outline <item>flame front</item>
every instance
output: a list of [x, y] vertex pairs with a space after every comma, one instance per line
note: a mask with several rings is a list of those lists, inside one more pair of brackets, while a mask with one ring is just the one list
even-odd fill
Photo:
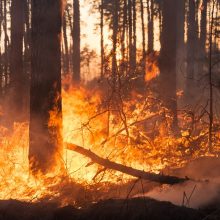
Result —
[[[104, 158], [138, 169], [147, 171], [158, 172], [167, 167], [179, 167], [188, 161], [195, 158], [206, 155], [210, 155], [206, 142], [202, 141], [197, 145], [199, 138], [203, 137], [207, 132], [208, 126], [201, 127], [200, 132], [190, 139], [188, 138], [190, 130], [186, 129], [190, 120], [189, 116], [180, 115], [180, 120], [182, 128], [182, 136], [176, 137], [170, 133], [170, 125], [173, 118], [162, 105], [150, 92], [144, 95], [134, 91], [129, 100], [124, 100], [123, 105], [118, 108], [104, 106], [106, 96], [97, 89], [92, 90], [85, 87], [72, 87], [67, 91], [63, 91], [62, 95], [63, 103], [63, 141], [76, 144], [91, 150], [98, 155]], [[65, 164], [65, 171], [50, 174], [36, 178], [31, 175], [29, 171], [28, 152], [28, 122], [14, 124], [13, 133], [3, 127], [0, 128], [1, 135], [0, 140], [1, 145], [0, 152], [1, 161], [0, 170], [0, 199], [16, 199], [28, 201], [36, 201], [40, 199], [59, 196], [61, 187], [65, 185], [64, 176], [68, 181], [76, 182], [84, 186], [100, 183], [111, 182], [116, 183], [133, 178], [124, 174], [114, 171], [107, 170], [100, 166], [91, 162], [87, 157], [66, 149], [60, 159]], [[56, 119], [51, 112], [51, 121]], [[215, 151], [219, 153], [219, 149], [216, 145]]]

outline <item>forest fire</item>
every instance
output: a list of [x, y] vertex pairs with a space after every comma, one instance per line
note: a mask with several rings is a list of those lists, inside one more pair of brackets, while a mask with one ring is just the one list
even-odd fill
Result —
[[147, 219], [154, 220], [215, 220], [220, 218], [220, 98], [220, 21], [220, 1], [170, 0], [114, 0], [89, 1], [85, 0], [0, 0], [0, 220], [23, 220], [61, 220], [65, 219], [84, 220], [143, 220]]
[[[188, 139], [189, 131], [182, 131], [182, 135], [178, 138], [170, 136], [168, 127], [171, 119], [170, 115], [164, 116], [165, 109], [159, 104], [155, 106], [155, 99], [151, 93], [144, 95], [132, 92], [132, 99], [124, 102], [124, 111], [126, 115], [126, 128], [121, 118], [119, 109], [106, 109], [103, 105], [103, 93], [99, 90], [90, 90], [85, 87], [72, 87], [67, 91], [63, 91], [62, 95], [63, 101], [63, 137], [64, 147], [66, 147], [66, 143], [71, 143], [76, 144], [90, 150], [103, 158], [107, 158], [111, 161], [141, 170], [159, 173], [166, 168], [179, 168], [191, 160], [204, 156], [216, 155], [209, 153], [208, 148], [201, 139], [207, 130], [201, 130], [197, 136]], [[36, 201], [50, 197], [54, 197], [59, 196], [60, 187], [64, 187], [63, 177], [68, 178], [70, 181], [77, 182], [85, 186], [99, 183], [101, 185], [107, 182], [121, 184], [120, 180], [124, 182], [131, 180], [134, 177], [115, 171], [109, 170], [102, 166], [95, 163], [85, 156], [71, 150], [65, 149], [63, 155], [58, 159], [63, 161], [65, 168], [46, 175], [40, 174], [36, 177], [31, 174], [29, 169], [28, 152], [28, 122], [14, 124], [13, 132], [9, 132], [6, 128], [1, 127], [1, 177], [0, 186], [1, 190], [0, 195], [0, 199], [18, 199], [26, 201]], [[51, 112], [50, 123], [56, 123], [56, 119]], [[149, 124], [155, 128], [150, 132]], [[166, 117], [166, 121], [162, 121], [162, 117]], [[220, 149], [216, 148], [216, 154]], [[200, 144], [194, 147], [193, 144]], [[154, 134], [157, 130], [158, 134]], [[131, 101], [138, 100], [138, 102]]]

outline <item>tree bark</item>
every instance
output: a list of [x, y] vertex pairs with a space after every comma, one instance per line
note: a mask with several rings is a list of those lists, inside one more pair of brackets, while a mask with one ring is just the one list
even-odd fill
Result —
[[136, 18], [137, 20], [136, 15], [136, 0], [134, 0], [132, 1], [133, 17], [133, 41], [132, 46], [133, 48], [132, 53], [133, 51], [132, 60], [132, 68], [134, 72], [136, 68], [136, 64], [137, 56], [136, 58], [137, 50], [137, 43], [136, 28]]
[[145, 65], [146, 51], [146, 47], [145, 49], [146, 45], [145, 33], [145, 29], [144, 14], [144, 7], [143, 0], [140, 0], [141, 14], [141, 19], [142, 35], [142, 53], [143, 67], [145, 70]]
[[186, 83], [186, 94], [187, 102], [190, 102], [190, 100], [193, 95], [194, 86], [195, 74], [195, 63], [196, 51], [196, 47], [197, 41], [196, 43], [197, 38], [196, 27], [196, 5], [195, 0], [189, 0], [188, 3], [189, 3], [188, 16], [187, 43], [187, 70], [186, 76], [187, 74]]
[[163, 184], [169, 184], [171, 185], [181, 183], [188, 180], [188, 179], [181, 178], [173, 176], [167, 176], [165, 175], [152, 173], [139, 170], [120, 164], [111, 161], [107, 159], [104, 159], [97, 155], [91, 151], [79, 146], [74, 144], [66, 143], [67, 150], [68, 149], [74, 151], [85, 156], [89, 158], [94, 162], [108, 169], [115, 170], [138, 178], [147, 180], [160, 183]]
[[120, 65], [120, 71], [121, 75], [126, 75], [127, 73], [126, 56], [126, 44], [125, 39], [127, 27], [127, 0], [123, 0], [123, 19], [122, 26], [121, 43], [121, 51], [122, 59]]
[[5, 87], [8, 87], [10, 77], [9, 76], [8, 65], [9, 67], [8, 62], [8, 58], [9, 60], [8, 54], [9, 40], [8, 33], [7, 16], [7, 2], [8, 1], [4, 0], [4, 12], [3, 10], [4, 17], [3, 15], [4, 23], [3, 27], [4, 33], [4, 67], [5, 83]]
[[[61, 34], [62, 12], [61, 13], [62, 5], [61, 0], [32, 0], [32, 30], [31, 37], [32, 41], [31, 64], [32, 69], [31, 78], [30, 101], [30, 138], [29, 155], [30, 167], [33, 173], [37, 173], [39, 172], [46, 173], [48, 172], [57, 165], [60, 165], [60, 156], [62, 152], [62, 139], [60, 135], [60, 131], [62, 122], [61, 107], [61, 47]], [[50, 122], [50, 116], [51, 112], [54, 112], [56, 121]]]
[[113, 7], [114, 5], [113, 10], [114, 8], [113, 13], [113, 29], [112, 40], [113, 44], [112, 55], [112, 71], [113, 83], [114, 87], [116, 85], [117, 75], [117, 59], [116, 55], [117, 51], [117, 45], [118, 29], [118, 13], [119, 9], [118, 0], [114, 0]]
[[201, 61], [199, 67], [199, 74], [201, 75], [203, 72], [204, 64], [206, 56], [206, 49], [207, 31], [207, 16], [208, 0], [203, 0], [202, 3], [202, 10], [200, 24], [200, 30], [201, 28], [200, 35], [200, 41], [199, 39], [200, 47], [199, 49], [200, 53], [200, 59]]
[[132, 15], [132, 0], [128, 0], [128, 33], [129, 49], [129, 75], [132, 71], [133, 73], [133, 61], [132, 63], [133, 57], [133, 40], [132, 42], [133, 34], [133, 24], [132, 20], [133, 22]]
[[151, 54], [154, 50], [154, 4], [153, 0], [147, 0], [147, 6], [148, 22], [148, 54]]
[[24, 104], [24, 88], [25, 82], [23, 68], [23, 48], [24, 26], [24, 10], [25, 4], [24, 0], [12, 0], [11, 11], [11, 39], [10, 62], [10, 66], [11, 82], [10, 84], [12, 92], [12, 97], [11, 109], [13, 109], [13, 119], [14, 121], [18, 121], [22, 120], [22, 116]]
[[[1, 67], [3, 67], [2, 63], [3, 65], [2, 60], [2, 51], [0, 46], [0, 98], [2, 97], [3, 89], [3, 68]], [[4, 2], [0, 1], [0, 38], [1, 40], [2, 33], [2, 29], [3, 13], [3, 3]]]
[[176, 65], [177, 43], [177, 0], [170, 0], [168, 1], [163, 1], [162, 8], [163, 21], [162, 22], [161, 46], [160, 56], [159, 59], [160, 75], [159, 79], [160, 83], [160, 94], [165, 106], [169, 109], [173, 116], [173, 121], [172, 126], [174, 131], [178, 129], [177, 112], [176, 84]]
[[73, 15], [74, 13], [73, 20], [74, 18], [73, 23], [73, 79], [75, 82], [79, 82], [80, 80], [80, 4], [79, 0], [73, 0]]
[[103, 31], [104, 27], [104, 11], [103, 0], [101, 0], [100, 9], [100, 28], [101, 34], [100, 39], [101, 55], [101, 78], [103, 78], [104, 74], [104, 35]]
[[68, 46], [67, 33], [67, 14], [66, 9], [63, 16], [63, 35], [65, 52], [64, 53], [64, 73], [67, 74], [69, 73], [69, 50]]
[[177, 59], [176, 68], [177, 66], [176, 72], [177, 70], [177, 78], [178, 86], [177, 84], [178, 89], [184, 89], [185, 85], [185, 79], [184, 75], [185, 71], [185, 63], [186, 55], [185, 50], [186, 52], [184, 39], [185, 31], [185, 0], [178, 0], [177, 3], [177, 12], [178, 10], [177, 19]]

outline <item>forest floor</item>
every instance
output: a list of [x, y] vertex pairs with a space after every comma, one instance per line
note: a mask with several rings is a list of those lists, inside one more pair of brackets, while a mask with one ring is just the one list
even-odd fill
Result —
[[[163, 185], [147, 181], [143, 181], [141, 185], [143, 189], [138, 185], [136, 180], [131, 181], [119, 187], [113, 186], [104, 193], [98, 190], [98, 187], [91, 192], [93, 196], [89, 199], [89, 193], [86, 197], [86, 201], [83, 201], [84, 193], [76, 190], [76, 186], [68, 188], [68, 193], [60, 194], [62, 196], [54, 200], [48, 199], [29, 203], [16, 200], [4, 200], [0, 201], [0, 220], [140, 220], [144, 219], [151, 220], [220, 220], [220, 183], [219, 174], [220, 162], [219, 158], [208, 157], [204, 157], [188, 163], [185, 167], [171, 171], [167, 174], [173, 174], [177, 176], [183, 176], [194, 177], [198, 181], [189, 181], [171, 186]], [[61, 207], [60, 202], [65, 195], [75, 199], [78, 194], [79, 200], [76, 206], [70, 205]], [[182, 202], [184, 192], [190, 202]], [[116, 191], [120, 191], [121, 197], [117, 196]], [[76, 204], [73, 202], [66, 202], [66, 204]], [[169, 202], [158, 201], [158, 200], [171, 201]]]
[[73, 206], [67, 206], [60, 208], [55, 203], [28, 203], [12, 200], [4, 201], [0, 201], [0, 220], [70, 220], [138, 220], [146, 219], [151, 220], [220, 220], [220, 200], [206, 206], [200, 209], [193, 209], [180, 206], [176, 206], [169, 202], [160, 202], [146, 197], [144, 198], [135, 198], [127, 200], [118, 199], [104, 200], [90, 205], [84, 208], [78, 209]]

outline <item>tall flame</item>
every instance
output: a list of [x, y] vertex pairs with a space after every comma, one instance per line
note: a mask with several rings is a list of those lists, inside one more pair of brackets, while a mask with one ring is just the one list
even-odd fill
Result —
[[[208, 126], [201, 127], [199, 133], [190, 139], [188, 137], [189, 131], [187, 129], [190, 120], [189, 116], [182, 115], [180, 119], [182, 126], [186, 130], [182, 130], [182, 136], [178, 137], [172, 136], [169, 128], [172, 121], [172, 118], [161, 105], [151, 92], [147, 94], [141, 94], [137, 92], [132, 92], [130, 100], [124, 100], [123, 104], [118, 108], [111, 106], [107, 108], [103, 103], [106, 103], [105, 96], [100, 90], [96, 89], [91, 90], [84, 87], [72, 87], [67, 90], [62, 92], [63, 106], [63, 141], [76, 144], [92, 151], [102, 157], [129, 166], [142, 170], [157, 172], [166, 167], [178, 167], [190, 160], [205, 155], [209, 155], [205, 141], [201, 141], [200, 146], [196, 145], [200, 137], [207, 133]], [[40, 176], [37, 179], [30, 174], [29, 170], [28, 151], [29, 137], [28, 122], [22, 123], [15, 123], [12, 132], [4, 127], [0, 127], [0, 190], [0, 199], [18, 199], [28, 201], [35, 201], [40, 199], [53, 197], [61, 194], [61, 188], [70, 181], [79, 183], [84, 186], [91, 184], [109, 182], [117, 183], [120, 180], [129, 180], [131, 177], [122, 174], [118, 172], [105, 170], [82, 155], [65, 149], [59, 160], [63, 161], [65, 168], [62, 172], [50, 173], [45, 176]], [[56, 112], [50, 112], [51, 119], [50, 123], [56, 123]], [[216, 147], [216, 152], [220, 150]]]

